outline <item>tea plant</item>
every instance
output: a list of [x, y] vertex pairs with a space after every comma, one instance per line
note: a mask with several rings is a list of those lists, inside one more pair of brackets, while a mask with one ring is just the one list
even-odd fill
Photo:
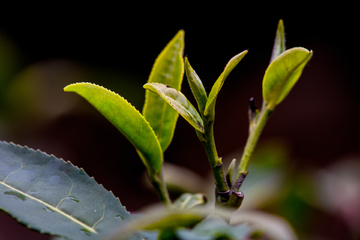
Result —
[[[277, 105], [283, 101], [299, 78], [313, 52], [299, 46], [286, 50], [283, 23], [280, 19], [276, 35], [270, 63], [265, 73], [263, 81], [263, 102], [260, 110], [256, 107], [252, 98], [249, 104], [249, 136], [239, 164], [233, 160], [225, 172], [222, 159], [218, 155], [214, 138], [215, 105], [219, 93], [227, 77], [249, 51], [244, 51], [234, 56], [228, 63], [208, 94], [199, 77], [191, 66], [187, 58], [183, 59], [184, 39], [184, 31], [179, 31], [160, 54], [154, 64], [148, 82], [143, 86], [146, 90], [145, 103], [141, 113], [122, 97], [106, 88], [90, 83], [74, 83], [63, 88], [67, 92], [75, 92], [84, 98], [114, 125], [133, 145], [146, 168], [149, 179], [165, 208], [157, 208], [131, 220], [130, 214], [114, 195], [76, 166], [50, 155], [11, 143], [0, 142], [0, 208], [31, 229], [69, 239], [144, 239], [206, 239], [249, 239], [272, 238], [272, 235], [245, 224], [252, 221], [251, 215], [235, 224], [228, 224], [232, 212], [240, 207], [244, 197], [240, 189], [243, 181], [248, 173], [247, 166], [263, 128]], [[216, 209], [205, 206], [206, 200], [203, 194], [184, 194], [173, 202], [170, 198], [163, 175], [163, 155], [172, 140], [177, 120], [180, 114], [194, 129], [206, 152], [215, 181]], [[184, 71], [198, 107], [194, 107], [181, 91], [181, 87]]]

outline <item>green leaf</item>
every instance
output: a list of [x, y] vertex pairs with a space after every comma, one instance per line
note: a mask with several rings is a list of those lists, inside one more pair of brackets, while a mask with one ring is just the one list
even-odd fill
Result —
[[198, 105], [198, 108], [201, 114], [205, 113], [204, 112], [207, 100], [207, 95], [204, 87], [202, 82], [194, 70], [191, 66], [187, 58], [185, 58], [185, 69], [188, 81], [193, 94]]
[[186, 228], [191, 228], [198, 223], [209, 216], [215, 214], [221, 217], [227, 221], [229, 221], [234, 212], [226, 208], [210, 208], [202, 205], [195, 208], [189, 209], [191, 210], [184, 209], [180, 211], [173, 209], [158, 207], [151, 207], [137, 216], [132, 218], [124, 227], [120, 228], [109, 234], [105, 238], [101, 238], [101, 240], [109, 240], [122, 239], [123, 234], [141, 230], [141, 232], [145, 231], [166, 231], [166, 230], [175, 232], [179, 229]]
[[211, 216], [198, 224], [192, 229], [179, 229], [176, 234], [182, 239], [187, 240], [187, 239], [191, 240], [198, 239], [210, 240], [223, 239], [250, 239], [251, 235], [253, 231], [249, 225], [245, 223], [238, 225], [232, 226], [223, 219], [215, 216]]
[[124, 225], [126, 219], [129, 219], [130, 215], [114, 195], [96, 182], [93, 178], [88, 176], [83, 170], [71, 164], [55, 157], [42, 152], [23, 147], [10, 143], [0, 142], [0, 208], [9, 214], [23, 224], [32, 229], [45, 233], [61, 236], [70, 239], [89, 239], [93, 236]]
[[267, 104], [269, 109], [274, 109], [276, 105], [280, 103], [288, 94], [301, 75], [304, 68], [307, 63], [310, 59], [313, 52], [301, 47], [296, 47], [287, 50], [278, 56], [268, 67], [265, 73], [263, 81], [263, 97]]
[[209, 95], [208, 98], [205, 108], [204, 115], [207, 116], [211, 115], [213, 119], [214, 118], [215, 110], [215, 104], [217, 96], [223, 85], [225, 80], [230, 73], [242, 59], [247, 53], [248, 51], [245, 50], [232, 58], [227, 64], [224, 70], [217, 80], [213, 86]]
[[[182, 56], [184, 47], [184, 31], [180, 30], [176, 35], [167, 45], [156, 59], [147, 83], [157, 82], [165, 84], [179, 91], [180, 91], [184, 72], [184, 65]], [[175, 111], [158, 96], [146, 90], [145, 98], [145, 102], [142, 113], [150, 124], [158, 138], [163, 152], [167, 149], [172, 140], [178, 116], [178, 113]]]
[[[166, 185], [168, 190], [172, 193], [179, 195], [183, 193], [195, 193], [204, 191], [205, 186], [207, 186], [208, 182], [206, 179], [194, 172], [184, 167], [168, 163], [164, 163], [163, 168], [163, 172]], [[186, 178], [183, 177], [186, 176]]]
[[135, 108], [122, 97], [115, 93], [95, 84], [87, 83], [77, 83], [66, 86], [64, 90], [68, 92], [75, 92], [86, 99], [91, 104], [115, 126], [119, 130], [120, 130], [135, 147], [147, 169], [150, 176], [156, 173], [160, 172], [162, 164], [162, 151], [156, 135], [147, 121]]
[[276, 35], [274, 42], [273, 51], [272, 49], [272, 54], [271, 58], [270, 63], [278, 56], [283, 52], [285, 51], [285, 38], [284, 29], [284, 25], [282, 20], [279, 20]]
[[293, 227], [284, 219], [282, 217], [260, 211], [250, 210], [240, 210], [233, 214], [230, 222], [232, 225], [241, 224], [246, 224], [247, 226], [251, 226], [252, 232], [252, 236], [257, 236], [259, 237], [254, 239], [290, 240], [297, 240], [298, 238], [295, 233]]
[[175, 209], [181, 210], [185, 210], [190, 209], [196, 206], [205, 204], [207, 201], [207, 199], [205, 195], [200, 193], [194, 194], [187, 193], [183, 194], [175, 201], [173, 207], [174, 205]]
[[193, 106], [182, 93], [172, 88], [160, 83], [148, 83], [144, 85], [144, 88], [152, 91], [157, 94], [169, 104], [173, 108], [186, 120], [197, 130], [203, 133], [204, 131], [203, 121], [201, 117], [197, 111]]
[[226, 180], [230, 188], [231, 188], [231, 187], [236, 180], [234, 180], [234, 171], [236, 163], [236, 159], [234, 158], [231, 162], [228, 168], [226, 175]]

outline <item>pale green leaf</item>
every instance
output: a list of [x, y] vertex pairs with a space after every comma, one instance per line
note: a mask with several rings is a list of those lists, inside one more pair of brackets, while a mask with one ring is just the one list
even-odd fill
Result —
[[196, 206], [205, 204], [207, 201], [206, 195], [199, 193], [196, 194], [184, 193], [175, 201], [173, 205], [175, 208], [176, 209], [181, 210], [185, 210], [190, 209]]
[[185, 70], [190, 87], [197, 103], [199, 111], [202, 115], [204, 112], [207, 100], [207, 95], [204, 87], [202, 82], [199, 77], [191, 66], [187, 58], [185, 58]]
[[162, 164], [162, 151], [156, 135], [147, 121], [135, 108], [122, 97], [115, 93], [106, 89], [106, 88], [90, 83], [77, 83], [66, 86], [64, 90], [68, 92], [75, 92], [86, 99], [91, 104], [114, 125], [117, 129], [121, 131], [124, 135], [135, 147], [147, 169], [150, 175], [160, 172]]
[[242, 59], [247, 53], [248, 51], [245, 50], [232, 58], [227, 64], [224, 70], [215, 83], [212, 88], [210, 93], [209, 94], [204, 113], [205, 116], [211, 115], [213, 119], [214, 118], [215, 110], [215, 104], [217, 96], [223, 85], [225, 80], [230, 73]]
[[295, 84], [301, 75], [303, 70], [307, 63], [310, 59], [313, 52], [301, 47], [296, 47], [287, 50], [281, 54], [275, 59], [271, 63], [268, 67], [265, 73], [263, 81], [263, 97], [267, 104], [269, 109], [274, 109], [276, 105], [280, 103], [288, 94]]
[[236, 159], [234, 158], [231, 162], [228, 168], [226, 175], [226, 180], [230, 188], [234, 184], [236, 180], [234, 180], [234, 171], [236, 163]]
[[155, 93], [163, 99], [168, 104], [173, 108], [187, 121], [197, 130], [201, 132], [204, 132], [203, 120], [197, 111], [193, 106], [182, 93], [172, 88], [160, 83], [148, 83], [144, 85], [144, 88], [150, 90]]
[[152, 207], [138, 216], [133, 218], [133, 220], [129, 222], [123, 227], [121, 227], [105, 236], [100, 240], [124, 240], [124, 234], [139, 231], [160, 231], [164, 230], [175, 231], [179, 228], [184, 228], [192, 227], [204, 219], [208, 215], [212, 212], [207, 209], [200, 209], [184, 210], [180, 211], [172, 210], [156, 207]]
[[41, 232], [64, 237], [68, 239], [89, 239], [94, 236], [101, 234], [109, 230], [120, 227], [125, 224], [124, 220], [129, 219], [130, 215], [115, 196], [92, 178], [87, 175], [83, 170], [67, 162], [45, 153], [5, 142], [0, 142], [0, 209], [6, 212], [23, 224], [30, 228]]
[[193, 239], [202, 240], [206, 240], [227, 239], [252, 239], [251, 237], [253, 230], [248, 224], [244, 223], [237, 225], [231, 225], [221, 218], [216, 216], [211, 216], [198, 224], [192, 229], [179, 229], [176, 234], [183, 240], [195, 240]]
[[231, 221], [230, 220], [231, 225], [243, 224], [245, 223], [248, 225], [252, 226], [253, 231], [260, 232], [264, 239], [279, 240], [299, 240], [295, 233], [293, 228], [286, 220], [279, 216], [256, 210], [240, 210], [233, 214]]
[[[172, 40], [167, 45], [156, 59], [147, 83], [157, 82], [165, 84], [179, 91], [180, 91], [184, 72], [183, 54], [184, 44], [184, 31], [180, 30]], [[155, 132], [159, 140], [162, 149], [164, 152], [172, 140], [176, 123], [179, 114], [175, 111], [158, 96], [146, 90], [145, 99], [145, 103], [143, 109], [143, 114]]]
[[272, 54], [271, 58], [270, 63], [278, 56], [283, 52], [284, 52], [286, 48], [285, 45], [285, 40], [284, 25], [282, 20], [280, 20], [277, 27], [276, 36], [274, 42], [273, 51], [272, 49]]
[[[192, 171], [187, 168], [169, 163], [165, 163], [163, 166], [163, 172], [166, 185], [168, 190], [177, 194], [186, 193], [192, 193], [203, 192], [208, 184], [207, 180], [199, 175], [199, 174]], [[212, 188], [214, 186], [211, 186], [211, 190]]]
[[[191, 229], [203, 220], [210, 216], [216, 215], [222, 218], [226, 221], [229, 222], [233, 212], [227, 208], [210, 208], [203, 205], [198, 206], [198, 207], [190, 209], [184, 209], [180, 211], [175, 209], [165, 209], [162, 207], [152, 207], [148, 209], [139, 216], [134, 218], [123, 227], [116, 230], [110, 234], [100, 240], [118, 240], [123, 239], [124, 234], [127, 233], [140, 230], [153, 231], [173, 231], [173, 233], [177, 233], [181, 229], [191, 228]], [[179, 238], [182, 239], [194, 239], [192, 238]]]

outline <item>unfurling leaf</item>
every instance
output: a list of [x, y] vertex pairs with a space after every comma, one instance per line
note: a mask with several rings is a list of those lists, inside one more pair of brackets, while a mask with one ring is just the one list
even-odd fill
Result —
[[144, 88], [150, 90], [155, 93], [163, 99], [183, 117], [187, 121], [197, 130], [203, 133], [204, 131], [203, 121], [201, 117], [197, 111], [191, 103], [187, 99], [182, 93], [172, 88], [160, 83], [148, 83], [144, 85]]
[[267, 109], [274, 109], [288, 94], [301, 75], [304, 68], [307, 63], [310, 59], [313, 52], [301, 47], [296, 47], [287, 50], [281, 54], [275, 59], [271, 63], [268, 67], [265, 73], [263, 81], [263, 97], [267, 104]]
[[[180, 30], [176, 35], [167, 45], [162, 51], [156, 59], [147, 83], [157, 82], [165, 84], [179, 91], [180, 91], [184, 72], [183, 54], [184, 44], [184, 31]], [[168, 147], [172, 140], [178, 116], [178, 113], [175, 111], [158, 96], [146, 90], [145, 98], [145, 102], [142, 113], [149, 123], [155, 132], [159, 141], [163, 152]]]
[[0, 208], [29, 228], [42, 232], [63, 237], [67, 239], [77, 239], [81, 240], [90, 239], [94, 236], [125, 225], [125, 220], [130, 218], [130, 214], [115, 196], [92, 178], [87, 175], [83, 170], [71, 164], [46, 153], [38, 151], [10, 143], [0, 142]]
[[234, 158], [231, 162], [228, 168], [226, 175], [226, 180], [230, 188], [231, 188], [234, 182], [234, 171], [236, 163], [236, 159]]
[[274, 42], [273, 51], [272, 49], [272, 54], [271, 58], [270, 63], [278, 56], [283, 52], [284, 52], [286, 48], [285, 45], [285, 40], [284, 25], [282, 20], [280, 20], [278, 24], [276, 35]]
[[217, 96], [223, 85], [225, 80], [230, 73], [242, 59], [247, 53], [248, 51], [245, 50], [232, 58], [230, 60], [227, 64], [224, 70], [215, 83], [212, 88], [210, 93], [209, 94], [205, 108], [204, 113], [205, 117], [211, 115], [211, 118], [214, 118], [215, 110], [215, 104]]
[[185, 58], [185, 69], [188, 81], [193, 94], [197, 103], [199, 111], [203, 115], [205, 108], [207, 100], [207, 95], [204, 87], [202, 82], [194, 70], [191, 66], [187, 58]]
[[154, 132], [149, 124], [143, 116], [129, 103], [122, 97], [115, 93], [103, 87], [89, 83], [77, 83], [73, 84], [70, 84], [63, 89], [68, 92], [75, 92], [86, 99], [91, 104], [117, 128], [135, 147], [147, 169], [150, 175], [160, 172], [162, 165], [162, 151], [158, 140]]

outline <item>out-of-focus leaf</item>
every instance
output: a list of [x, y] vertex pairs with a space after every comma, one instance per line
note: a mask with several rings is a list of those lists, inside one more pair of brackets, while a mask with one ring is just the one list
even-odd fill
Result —
[[[311, 182], [312, 191], [309, 191], [312, 195], [314, 199], [307, 200], [305, 195], [302, 196], [307, 202], [331, 213], [336, 213], [337, 218], [342, 219], [356, 236], [360, 236], [359, 226], [360, 220], [359, 214], [360, 210], [360, 162], [358, 157], [353, 157], [342, 158], [332, 164], [325, 169], [319, 170], [307, 178], [308, 182]], [[305, 180], [303, 186], [307, 183]], [[303, 189], [299, 189], [299, 192]]]
[[207, 199], [205, 195], [200, 193], [194, 194], [186, 193], [184, 194], [183, 194], [175, 201], [173, 205], [176, 209], [180, 210], [184, 210], [193, 208], [195, 206], [205, 204], [207, 201]]
[[270, 63], [278, 56], [283, 52], [285, 51], [285, 38], [284, 29], [284, 25], [282, 20], [279, 20], [278, 27], [277, 26], [276, 36], [274, 42], [273, 51], [272, 49], [272, 54], [271, 58]]
[[[183, 56], [184, 42], [184, 31], [180, 30], [172, 40], [167, 45], [159, 55], [154, 64], [147, 83], [159, 82], [169, 86], [179, 91], [180, 91], [184, 70]], [[146, 90], [145, 101], [142, 113], [150, 124], [158, 138], [163, 152], [168, 147], [173, 137], [175, 126], [179, 114], [175, 111], [158, 96]]]
[[39, 151], [4, 142], [0, 142], [0, 208], [22, 223], [30, 228], [41, 232], [65, 237], [68, 239], [90, 239], [91, 237], [123, 225], [130, 215], [115, 196], [92, 178], [87, 175], [84, 170], [62, 160]]
[[237, 225], [233, 226], [229, 225], [223, 218], [213, 216], [206, 219], [198, 224], [192, 229], [179, 229], [177, 232], [178, 237], [182, 240], [205, 240], [228, 239], [251, 239], [248, 237], [252, 236], [253, 229], [246, 224]]
[[64, 90], [68, 92], [75, 92], [86, 99], [91, 104], [114, 125], [119, 130], [120, 130], [135, 147], [147, 169], [150, 175], [160, 172], [163, 160], [162, 157], [162, 151], [158, 140], [154, 132], [149, 124], [143, 116], [129, 103], [122, 97], [115, 93], [103, 87], [89, 83], [77, 83], [66, 86]]
[[197, 111], [194, 107], [181, 92], [177, 91], [177, 90], [160, 83], [148, 83], [144, 85], [144, 88], [150, 90], [155, 93], [163, 99], [167, 103], [173, 108], [187, 121], [197, 130], [201, 132], [204, 132], [203, 120]]
[[251, 225], [254, 230], [256, 229], [261, 230], [262, 234], [266, 236], [265, 240], [266, 239], [287, 240], [297, 240], [298, 238], [295, 233], [291, 225], [284, 219], [278, 216], [258, 211], [240, 210], [235, 213], [231, 219], [230, 224], [242, 224], [246, 223]]
[[205, 108], [207, 100], [207, 95], [204, 87], [202, 82], [199, 77], [191, 66], [187, 58], [185, 58], [185, 69], [188, 81], [191, 89], [196, 101], [198, 106], [199, 112], [203, 115]]
[[[144, 212], [144, 213], [139, 216], [134, 217], [132, 221], [128, 222], [124, 227], [121, 227], [116, 230], [105, 235], [105, 236], [99, 239], [104, 240], [123, 240], [125, 234], [129, 234], [133, 233], [137, 231], [175, 231], [179, 228], [191, 228], [198, 223], [204, 219], [211, 211], [207, 210], [208, 211], [200, 210], [196, 211], [192, 210], [192, 211], [187, 210], [177, 211], [161, 208], [163, 207], [154, 207]], [[155, 234], [148, 234], [152, 236]]]
[[206, 192], [208, 187], [213, 191], [213, 185], [208, 184], [205, 178], [187, 168], [180, 166], [168, 163], [164, 163], [163, 168], [164, 173], [164, 177], [168, 190], [177, 194], [180, 193], [189, 193]]
[[248, 51], [245, 50], [232, 58], [230, 60], [225, 67], [224, 71], [222, 73], [217, 80], [213, 86], [209, 94], [207, 102], [205, 108], [204, 113], [205, 117], [211, 114], [212, 118], [214, 118], [215, 110], [215, 104], [218, 94], [221, 89], [223, 85], [225, 80], [230, 73], [242, 59], [247, 53]]
[[310, 59], [313, 52], [301, 47], [296, 47], [287, 50], [281, 54], [275, 59], [271, 63], [268, 67], [265, 73], [263, 81], [263, 97], [267, 104], [269, 109], [274, 109], [276, 105], [280, 103], [288, 94], [297, 81], [301, 75], [303, 70], [307, 63]]

